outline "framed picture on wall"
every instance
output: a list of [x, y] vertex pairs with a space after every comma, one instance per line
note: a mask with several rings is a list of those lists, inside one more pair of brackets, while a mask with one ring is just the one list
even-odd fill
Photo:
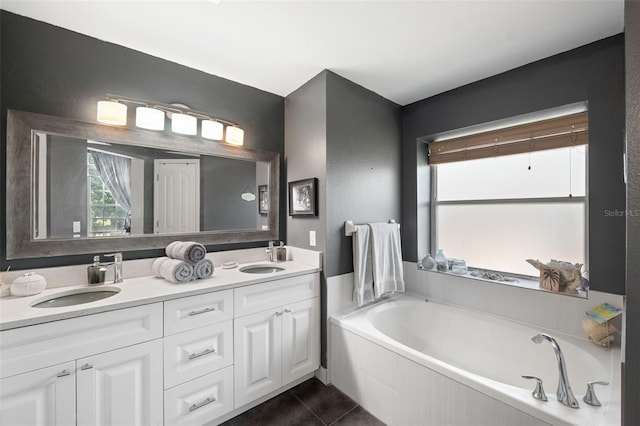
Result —
[[305, 216], [317, 216], [317, 177], [308, 179], [290, 182], [288, 183], [289, 203], [289, 216]]
[[258, 201], [259, 199], [258, 208], [258, 213], [262, 215], [268, 214], [269, 207], [268, 190], [268, 185], [258, 185]]

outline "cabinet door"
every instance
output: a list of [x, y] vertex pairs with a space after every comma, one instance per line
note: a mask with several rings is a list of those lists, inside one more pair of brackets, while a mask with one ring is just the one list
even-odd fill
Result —
[[239, 407], [264, 395], [279, 388], [281, 384], [281, 322], [282, 314], [280, 309], [274, 309], [235, 319], [234, 323], [235, 389], [235, 408]]
[[158, 426], [163, 424], [163, 389], [162, 340], [158, 339], [152, 341], [85, 358], [77, 360], [77, 417], [79, 426], [90, 425], [119, 425], [136, 426], [141, 425]]
[[319, 298], [313, 298], [289, 305], [284, 307], [282, 316], [283, 332], [282, 355], [282, 385], [287, 384], [317, 369], [320, 361], [320, 305]]
[[76, 420], [75, 362], [72, 361], [0, 380], [0, 425], [23, 426], [35, 426], [74, 425]]

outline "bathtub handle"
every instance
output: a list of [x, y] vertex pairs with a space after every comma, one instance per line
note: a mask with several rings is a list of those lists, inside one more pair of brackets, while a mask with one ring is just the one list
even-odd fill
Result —
[[544, 391], [543, 387], [543, 383], [542, 379], [539, 378], [534, 376], [526, 375], [522, 375], [523, 378], [528, 379], [535, 379], [536, 381], [536, 386], [534, 390], [532, 392], [532, 396], [536, 399], [543, 401], [548, 401], [548, 399]]
[[583, 401], [588, 404], [594, 406], [602, 406], [596, 395], [593, 386], [597, 384], [598, 385], [609, 385], [609, 382], [603, 381], [593, 381], [587, 383], [587, 389], [586, 393], [583, 398]]

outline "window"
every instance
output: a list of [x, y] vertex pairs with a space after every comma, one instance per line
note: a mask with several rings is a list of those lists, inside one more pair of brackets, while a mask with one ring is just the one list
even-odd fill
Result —
[[104, 236], [122, 234], [125, 227], [125, 219], [127, 215], [127, 211], [118, 205], [111, 193], [107, 188], [97, 169], [92, 155], [88, 151], [87, 158], [88, 198], [89, 210], [88, 230], [89, 236]]
[[[537, 274], [536, 270], [524, 260], [529, 258], [538, 259], [545, 263], [552, 259], [569, 261], [573, 263], [585, 263], [587, 238], [586, 225], [587, 145], [571, 134], [562, 142], [549, 149], [531, 150], [535, 143], [516, 139], [522, 148], [514, 150], [507, 140], [500, 148], [505, 151], [497, 156], [481, 155], [470, 152], [468, 147], [455, 151], [456, 161], [438, 161], [431, 168], [432, 183], [431, 194], [431, 251], [441, 247], [448, 257], [463, 259], [472, 267], [502, 272], [532, 276]], [[489, 153], [496, 153], [495, 146], [489, 147], [486, 143], [475, 145]], [[439, 141], [429, 147], [433, 153], [432, 146], [439, 147]], [[459, 161], [463, 156], [474, 159]]]

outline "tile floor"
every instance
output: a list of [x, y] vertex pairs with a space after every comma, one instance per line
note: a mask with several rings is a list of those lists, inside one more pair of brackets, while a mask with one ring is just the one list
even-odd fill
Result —
[[384, 426], [384, 424], [365, 410], [343, 393], [333, 386], [326, 386], [316, 378], [312, 378], [297, 386], [222, 424], [221, 426], [250, 426], [254, 425], [265, 426], [295, 426], [299, 425], [336, 426]]

